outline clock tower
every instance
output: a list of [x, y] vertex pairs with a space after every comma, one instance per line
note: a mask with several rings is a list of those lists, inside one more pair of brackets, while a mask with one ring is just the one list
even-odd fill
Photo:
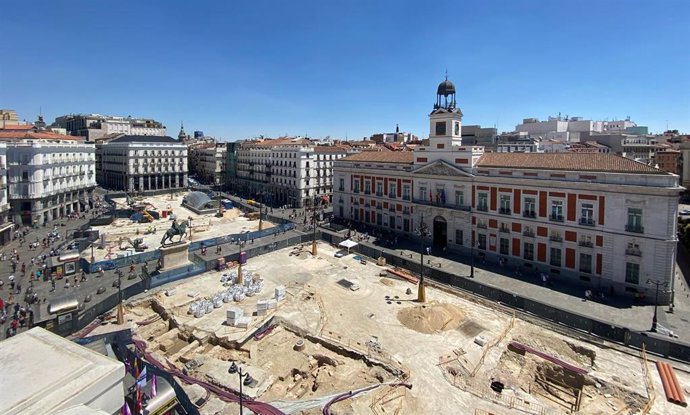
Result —
[[462, 146], [461, 133], [461, 123], [463, 115], [461, 111], [456, 105], [456, 90], [454, 84], [446, 78], [437, 88], [437, 99], [432, 111], [429, 116], [430, 120], [430, 126], [429, 143], [432, 148], [436, 150], [446, 149], [451, 151], [453, 147]]

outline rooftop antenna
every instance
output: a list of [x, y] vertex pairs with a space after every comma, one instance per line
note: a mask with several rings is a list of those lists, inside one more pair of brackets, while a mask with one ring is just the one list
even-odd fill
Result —
[[448, 78], [448, 72], [446, 68], [445, 73], [445, 79], [447, 82]]

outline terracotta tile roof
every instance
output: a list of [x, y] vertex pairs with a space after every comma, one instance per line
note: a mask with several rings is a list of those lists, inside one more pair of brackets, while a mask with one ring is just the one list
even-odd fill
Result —
[[363, 151], [363, 152], [350, 155], [339, 160], [341, 161], [364, 162], [387, 163], [412, 164], [414, 159], [414, 152], [388, 151]]
[[484, 153], [478, 161], [477, 167], [489, 167], [549, 170], [604, 172], [625, 173], [668, 174], [663, 171], [639, 162], [609, 153]]
[[3, 127], [0, 128], [0, 130], [9, 131], [25, 131], [32, 130], [36, 127], [34, 125], [16, 124], [8, 124]]
[[0, 131], [0, 139], [48, 139], [71, 140], [76, 140], [80, 141], [83, 139], [82, 137], [72, 136], [48, 132], [12, 132]]
[[348, 149], [340, 146], [332, 145], [334, 146], [318, 146], [314, 147], [314, 151], [318, 153], [345, 153]]

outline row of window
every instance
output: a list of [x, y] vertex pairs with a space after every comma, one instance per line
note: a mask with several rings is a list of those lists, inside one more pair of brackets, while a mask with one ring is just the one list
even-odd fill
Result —
[[[393, 181], [389, 181], [387, 189], [384, 189], [384, 184], [381, 182], [376, 182], [376, 195], [380, 197], [386, 195], [390, 198], [397, 198], [397, 183]], [[410, 200], [411, 189], [411, 185], [407, 184], [403, 184], [402, 189], [402, 200]], [[364, 181], [364, 194], [371, 194], [371, 181]], [[360, 193], [360, 181], [356, 180], [355, 179], [353, 191], [355, 193]], [[339, 181], [339, 191], [343, 192], [345, 188], [345, 179], [341, 178]]]

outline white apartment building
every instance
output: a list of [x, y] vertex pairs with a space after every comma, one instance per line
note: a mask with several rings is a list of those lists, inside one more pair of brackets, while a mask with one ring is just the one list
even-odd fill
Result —
[[347, 154], [348, 148], [344, 146], [316, 146], [314, 142], [301, 138], [280, 138], [275, 140], [247, 141], [238, 146], [236, 159], [237, 171], [237, 179], [231, 185], [233, 190], [275, 205], [286, 205], [296, 208], [310, 206], [318, 199], [322, 203], [330, 203], [333, 189], [332, 176], [333, 163]]
[[195, 174], [199, 180], [203, 183], [217, 186], [222, 184], [224, 180], [224, 174], [226, 167], [226, 153], [227, 149], [225, 143], [219, 143], [212, 142], [208, 143], [196, 143], [188, 146], [190, 173]]
[[98, 175], [98, 183], [105, 188], [135, 193], [154, 193], [186, 188], [188, 180], [188, 151], [186, 145], [168, 136], [144, 136], [124, 135], [97, 145], [97, 150], [100, 161]]
[[93, 141], [104, 136], [111, 134], [140, 135], [166, 136], [166, 128], [162, 123], [152, 119], [102, 115], [98, 114], [72, 114], [58, 117], [57, 117], [52, 126], [66, 129], [70, 135], [85, 137], [89, 141]]
[[7, 145], [7, 182], [12, 218], [15, 223], [27, 225], [40, 225], [66, 216], [72, 213], [79, 213], [90, 209], [92, 205], [92, 192], [96, 185], [95, 168], [95, 149], [93, 144], [85, 143], [74, 137], [59, 134], [43, 132], [20, 133], [2, 132], [0, 138]]
[[9, 205], [7, 178], [7, 146], [5, 142], [0, 142], [0, 244], [3, 245], [11, 240], [13, 223], [9, 219], [10, 203]]
[[337, 218], [395, 232], [413, 234], [423, 220], [431, 232], [430, 243], [437, 254], [447, 249], [469, 254], [471, 250], [483, 258], [497, 263], [499, 259], [511, 270], [520, 269], [524, 272], [544, 272], [558, 278], [582, 281], [596, 289], [631, 295], [641, 293], [654, 299], [654, 287], [646, 281], [661, 281], [668, 284], [660, 294], [661, 301], [668, 302], [674, 289], [678, 196], [681, 190], [677, 176], [629, 159], [608, 153], [484, 153], [482, 146], [462, 145], [461, 128], [462, 112], [454, 106], [455, 87], [446, 81], [439, 86], [436, 105], [430, 116], [431, 132], [428, 145], [417, 147], [412, 155], [402, 152], [373, 152], [349, 156], [337, 162], [334, 169], [335, 190], [334, 213]]

